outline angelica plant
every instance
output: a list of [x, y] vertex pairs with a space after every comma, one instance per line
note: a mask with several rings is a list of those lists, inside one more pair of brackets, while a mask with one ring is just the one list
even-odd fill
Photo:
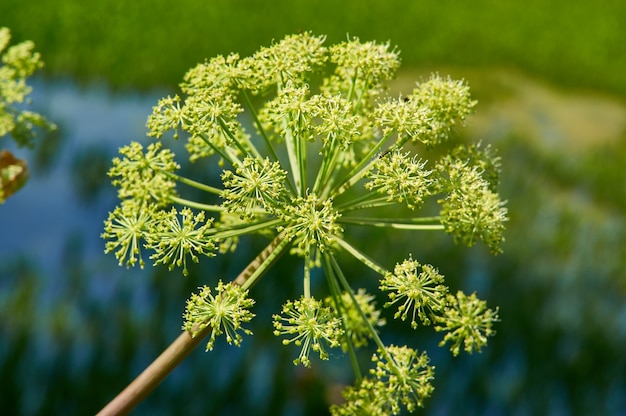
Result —
[[[313, 366], [313, 358], [329, 360], [329, 349], [338, 348], [348, 356], [354, 368], [355, 383], [344, 391], [345, 402], [331, 406], [332, 414], [394, 414], [423, 405], [433, 390], [434, 369], [426, 353], [411, 346], [387, 345], [381, 332], [385, 323], [374, 294], [365, 292], [366, 280], [376, 279], [397, 319], [410, 320], [410, 331], [434, 323], [437, 330], [446, 332], [442, 345], [450, 341], [452, 353], [480, 351], [493, 331], [497, 313], [474, 296], [454, 295], [435, 266], [414, 261], [411, 252], [399, 265], [372, 258], [348, 233], [350, 227], [372, 227], [419, 232], [438, 230], [451, 234], [455, 241], [471, 246], [481, 239], [493, 253], [499, 252], [508, 211], [496, 191], [500, 161], [489, 146], [451, 147], [447, 142], [453, 129], [460, 127], [475, 105], [466, 83], [435, 75], [418, 84], [408, 96], [387, 96], [387, 82], [394, 78], [400, 64], [398, 52], [387, 43], [363, 42], [356, 38], [325, 47], [325, 38], [307, 32], [287, 37], [245, 58], [236, 55], [218, 56], [189, 70], [181, 85], [182, 94], [161, 99], [147, 121], [148, 135], [159, 140], [146, 146], [135, 142], [121, 149], [109, 173], [118, 189], [120, 202], [105, 222], [106, 251], [114, 253], [121, 266], [145, 266], [144, 250], [151, 251], [150, 260], [188, 274], [188, 261], [234, 252], [241, 237], [253, 235], [270, 240], [268, 247], [232, 282], [224, 285], [217, 275], [187, 301], [183, 327], [193, 339], [212, 333], [206, 349], [213, 349], [215, 337], [225, 332], [227, 342], [239, 345], [249, 330], [241, 326], [252, 319], [253, 287], [281, 254], [289, 253], [302, 259], [301, 292], [295, 299], [285, 299], [283, 308], [273, 315], [274, 332], [286, 347], [294, 349], [294, 365]], [[224, 170], [216, 183], [206, 184], [181, 174], [173, 152], [164, 144], [166, 132], [184, 141], [190, 161], [210, 158]], [[337, 257], [342, 251], [358, 259], [370, 271], [357, 278], [345, 274]], [[362, 371], [356, 351], [372, 342], [376, 349], [369, 372]], [[324, 271], [327, 289], [314, 293], [310, 277], [315, 268]], [[194, 200], [185, 195], [191, 187], [205, 194]], [[381, 217], [379, 211], [393, 206], [394, 217]]]

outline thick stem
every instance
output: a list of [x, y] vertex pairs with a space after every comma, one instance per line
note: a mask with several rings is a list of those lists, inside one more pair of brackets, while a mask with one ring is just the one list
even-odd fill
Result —
[[202, 340], [211, 331], [210, 325], [195, 337], [192, 337], [190, 333], [185, 331], [156, 359], [136, 378], [121, 392], [98, 413], [97, 416], [102, 416], [123, 415], [128, 413], [138, 404], [155, 388], [161, 383], [170, 372], [180, 364], [183, 360]]
[[[136, 378], [97, 414], [97, 416], [104, 416], [123, 415], [127, 414], [164, 380], [167, 375], [182, 362], [210, 331], [212, 327], [208, 326], [193, 338], [189, 332], [185, 331], [157, 358]], [[233, 282], [238, 285], [243, 286], [257, 268], [267, 260], [274, 262], [279, 256], [274, 253], [277, 247], [284, 248], [284, 235], [280, 234], [246, 267]], [[270, 259], [273, 253], [274, 257]]]

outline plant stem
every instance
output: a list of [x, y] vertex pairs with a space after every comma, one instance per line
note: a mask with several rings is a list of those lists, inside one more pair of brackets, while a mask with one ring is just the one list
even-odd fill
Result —
[[[187, 356], [202, 340], [210, 331], [212, 327], [208, 326], [194, 337], [187, 331], [182, 332], [178, 338], [136, 378], [98, 413], [97, 416], [110, 416], [127, 414], [164, 380], [168, 374], [182, 362]], [[274, 253], [277, 247], [284, 248], [284, 234], [279, 234], [238, 276], [233, 282], [242, 287], [258, 267], [268, 261], [276, 261], [280, 253], [285, 251], [281, 249], [278, 254]]]
[[136, 378], [121, 392], [98, 413], [97, 416], [104, 416], [123, 415], [128, 413], [147, 396], [155, 388], [161, 383], [170, 372], [180, 364], [183, 360], [202, 340], [210, 331], [211, 328], [209, 325], [193, 338], [189, 332], [185, 331], [156, 359]]

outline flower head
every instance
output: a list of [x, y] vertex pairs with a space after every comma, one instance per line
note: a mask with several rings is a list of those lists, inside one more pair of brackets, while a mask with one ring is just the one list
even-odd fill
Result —
[[181, 85], [181, 89], [186, 93], [191, 92], [199, 87], [208, 89], [215, 88], [231, 90], [236, 88], [250, 76], [249, 72], [241, 64], [239, 54], [232, 53], [227, 56], [219, 56], [212, 58], [207, 62], [198, 65], [187, 72]]
[[454, 235], [455, 240], [471, 246], [480, 238], [485, 242], [492, 252], [497, 253], [501, 251], [500, 245], [504, 240], [504, 224], [508, 219], [505, 204], [496, 193], [491, 190], [491, 185], [483, 177], [478, 167], [469, 165], [466, 161], [455, 160], [447, 163], [441, 168], [449, 177], [441, 182], [448, 193], [444, 198], [440, 199], [442, 222], [446, 231]]
[[392, 50], [389, 43], [382, 44], [374, 42], [362, 42], [357, 38], [352, 39], [338, 44], [330, 48], [331, 61], [337, 64], [336, 74], [346, 81], [353, 82], [358, 79], [377, 85], [382, 82], [394, 78], [400, 63], [398, 51]]
[[255, 316], [248, 309], [254, 305], [254, 300], [247, 297], [248, 291], [232, 283], [225, 284], [220, 280], [215, 291], [215, 296], [209, 286], [201, 286], [199, 294], [193, 294], [187, 302], [183, 328], [195, 336], [210, 326], [211, 330], [211, 335], [205, 350], [212, 350], [216, 337], [225, 333], [227, 342], [239, 346], [242, 340], [241, 332], [248, 334], [253, 334], [250, 330], [240, 327], [244, 323], [248, 322]]
[[146, 247], [154, 250], [154, 254], [150, 258], [155, 260], [155, 264], [168, 264], [170, 272], [176, 266], [183, 267], [183, 274], [187, 276], [187, 256], [191, 257], [193, 262], [198, 263], [199, 259], [198, 255], [213, 256], [216, 247], [210, 236], [215, 232], [211, 228], [212, 218], [205, 222], [205, 215], [203, 211], [195, 215], [189, 208], [183, 208], [180, 213], [173, 207], [170, 211], [161, 211], [154, 224], [154, 228], [146, 236], [147, 243]]
[[266, 134], [275, 142], [281, 143], [288, 137], [300, 137], [309, 141], [313, 139], [313, 132], [312, 134], [313, 122], [309, 100], [311, 92], [308, 84], [300, 84], [289, 81], [278, 91], [276, 97], [268, 102], [260, 109], [258, 117]]
[[377, 379], [363, 378], [357, 386], [347, 386], [342, 392], [345, 402], [340, 405], [333, 405], [330, 410], [332, 416], [352, 416], [357, 415], [380, 416], [385, 416], [399, 413], [392, 397], [389, 394], [386, 383]]
[[145, 264], [141, 254], [142, 241], [151, 228], [155, 220], [155, 210], [154, 206], [146, 204], [139, 204], [134, 200], [126, 200], [112, 211], [105, 222], [104, 231], [101, 237], [107, 240], [105, 247], [105, 253], [114, 252], [118, 260], [120, 265], [133, 266], [139, 261], [139, 265], [143, 268]]
[[318, 353], [320, 358], [324, 360], [328, 360], [328, 353], [323, 344], [327, 344], [330, 348], [339, 346], [340, 338], [343, 333], [340, 320], [329, 307], [324, 307], [322, 303], [312, 298], [303, 297], [299, 300], [289, 301], [283, 306], [282, 315], [274, 315], [274, 335], [296, 335], [292, 338], [282, 340], [284, 345], [292, 344], [302, 348], [298, 358], [293, 361], [295, 365], [301, 364], [309, 368], [311, 364], [309, 357], [311, 350]]
[[413, 210], [421, 207], [424, 200], [429, 195], [432, 181], [429, 177], [432, 171], [425, 169], [426, 163], [418, 160], [416, 156], [411, 157], [409, 152], [403, 153], [395, 151], [381, 156], [375, 165], [375, 170], [370, 171], [368, 177], [372, 179], [365, 184], [365, 188], [371, 190], [376, 189], [379, 193], [387, 195], [387, 201], [393, 201], [406, 204], [408, 208]]
[[456, 296], [448, 295], [448, 305], [442, 315], [437, 321], [436, 331], [448, 331], [439, 345], [444, 346], [449, 340], [451, 343], [451, 350], [455, 356], [458, 355], [462, 345], [465, 351], [471, 353], [476, 350], [480, 352], [481, 348], [486, 345], [488, 336], [496, 334], [491, 325], [498, 320], [498, 309], [495, 310], [487, 309], [486, 302], [477, 298], [475, 293], [469, 296], [458, 290]]
[[461, 124], [471, 112], [476, 103], [470, 96], [468, 87], [464, 82], [447, 79], [434, 75], [427, 81], [423, 83], [418, 83], [412, 93], [406, 97], [389, 100], [381, 104], [375, 111], [377, 125], [381, 127], [386, 135], [396, 134], [398, 143], [402, 144], [409, 140], [415, 143], [421, 143], [430, 148], [440, 144], [447, 140], [454, 126]]
[[280, 231], [284, 230], [286, 238], [293, 240], [300, 253], [309, 255], [314, 248], [323, 251], [331, 247], [334, 241], [334, 237], [339, 235], [342, 231], [341, 226], [336, 222], [340, 215], [333, 207], [331, 200], [320, 201], [318, 197], [313, 194], [308, 194], [306, 198], [300, 197], [296, 199], [292, 205], [287, 205], [282, 215], [282, 219], [286, 225], [279, 227]]
[[162, 144], [158, 142], [150, 144], [145, 152], [142, 145], [136, 141], [131, 144], [120, 149], [121, 158], [117, 157], [113, 159], [113, 165], [109, 171], [109, 176], [113, 178], [113, 185], [119, 187], [118, 192], [119, 199], [131, 199], [137, 201], [149, 202], [163, 207], [170, 202], [170, 197], [175, 195], [176, 182], [171, 174], [180, 168], [174, 160], [174, 154], [168, 149], [162, 149]]
[[52, 130], [56, 128], [55, 124], [50, 123], [41, 115], [24, 109], [20, 106], [14, 105], [26, 102], [28, 97], [32, 91], [32, 87], [27, 84], [26, 80], [37, 70], [44, 66], [40, 54], [34, 51], [34, 43], [30, 41], [25, 41], [9, 47], [11, 36], [9, 28], [0, 27], [0, 54], [1, 58], [0, 75], [0, 137], [10, 134], [19, 146], [33, 147], [38, 132], [36, 128], [47, 130]]
[[[41, 115], [25, 109], [25, 104], [29, 104], [28, 96], [32, 92], [32, 88], [26, 83], [28, 77], [43, 66], [40, 54], [34, 51], [34, 44], [30, 41], [25, 41], [9, 47], [11, 36], [8, 28], [0, 27], [0, 138], [10, 135], [19, 147], [26, 146], [32, 148], [40, 129], [48, 132], [57, 129], [55, 125], [49, 122]], [[5, 149], [0, 149], [0, 204], [4, 203], [7, 198], [24, 186], [30, 176], [26, 161], [16, 158], [12, 153]]]
[[242, 65], [250, 69], [250, 76], [244, 86], [256, 93], [260, 92], [272, 85], [282, 85], [287, 82], [304, 83], [313, 72], [320, 69], [327, 59], [326, 48], [322, 45], [325, 40], [325, 36], [314, 36], [309, 31], [296, 35], [290, 35], [268, 47], [262, 48], [249, 59], [243, 61]]
[[185, 115], [183, 109], [180, 104], [182, 99], [177, 95], [173, 97], [170, 96], [160, 99], [157, 106], [153, 107], [153, 113], [148, 119], [146, 124], [149, 131], [149, 135], [154, 137], [159, 138], [167, 131], [174, 130], [174, 138], [178, 139], [178, 130], [185, 120]]
[[399, 403], [403, 404], [409, 412], [414, 411], [416, 406], [422, 407], [424, 399], [429, 397], [435, 389], [430, 382], [434, 376], [434, 367], [428, 365], [429, 359], [425, 353], [420, 354], [415, 350], [405, 346], [392, 346], [373, 355], [372, 360], [375, 364], [375, 368], [370, 371], [377, 379], [384, 382], [389, 395], [393, 414], [399, 413]]
[[426, 113], [427, 127], [420, 135], [414, 137], [414, 139], [427, 145], [432, 146], [447, 140], [453, 127], [463, 123], [466, 117], [472, 112], [476, 102], [471, 97], [468, 85], [464, 82], [434, 75], [427, 81], [423, 83], [418, 83], [411, 94], [409, 102], [417, 108], [423, 109]]
[[280, 206], [284, 204], [285, 192], [284, 183], [286, 179], [286, 174], [281, 168], [279, 162], [272, 162], [267, 158], [261, 160], [251, 157], [246, 157], [241, 165], [237, 167], [235, 173], [229, 170], [224, 171], [222, 178], [224, 189], [222, 196], [225, 200], [223, 204], [227, 211], [237, 213], [243, 218], [253, 218], [259, 214], [270, 214], [276, 212]]
[[352, 103], [339, 94], [333, 95], [325, 95], [319, 94], [311, 97], [309, 101], [311, 116], [318, 121], [313, 125], [313, 133], [317, 136], [321, 138], [322, 146], [326, 149], [331, 149], [337, 147], [343, 150], [348, 149], [351, 143], [358, 138], [361, 133], [360, 126], [361, 122], [352, 107]]
[[426, 325], [431, 323], [433, 314], [441, 311], [446, 304], [447, 287], [443, 284], [444, 279], [433, 266], [427, 264], [423, 265], [411, 258], [396, 265], [393, 273], [388, 272], [381, 281], [380, 289], [388, 291], [390, 300], [385, 306], [400, 304], [394, 318], [400, 318], [404, 320], [411, 314], [411, 325], [413, 329], [417, 327], [416, 315]]
[[375, 367], [370, 370], [371, 377], [363, 378], [356, 387], [348, 386], [342, 393], [347, 402], [331, 407], [331, 415], [396, 415], [401, 413], [403, 405], [410, 413], [414, 411], [416, 407], [423, 407], [425, 399], [431, 395], [434, 389], [431, 382], [434, 376], [434, 367], [428, 365], [429, 359], [425, 353], [419, 354], [416, 350], [406, 347], [392, 346], [378, 350], [372, 357]]

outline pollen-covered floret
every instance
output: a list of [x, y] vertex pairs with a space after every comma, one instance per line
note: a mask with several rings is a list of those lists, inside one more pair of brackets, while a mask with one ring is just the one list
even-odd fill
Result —
[[139, 260], [139, 265], [143, 268], [145, 264], [141, 254], [142, 243], [152, 227], [157, 212], [153, 206], [139, 203], [134, 200], [125, 200], [110, 213], [104, 224], [104, 231], [101, 236], [103, 239], [108, 240], [105, 245], [105, 253], [115, 252], [115, 256], [119, 262], [119, 265], [134, 266]]
[[232, 95], [230, 92], [223, 89], [214, 88], [210, 89], [197, 91], [186, 99], [184, 116], [185, 124], [183, 125], [184, 129], [192, 135], [204, 138], [211, 144], [216, 145], [220, 143], [211, 141], [212, 136], [219, 136], [223, 135], [227, 140], [227, 145], [234, 146], [233, 139], [234, 132], [240, 129], [241, 127], [237, 117], [243, 110], [241, 106]]
[[395, 50], [391, 48], [389, 43], [382, 44], [374, 42], [362, 42], [357, 38], [352, 39], [330, 47], [331, 62], [337, 64], [336, 74], [347, 80], [362, 79], [372, 84], [376, 84], [386, 80], [392, 79], [400, 65], [399, 53]]
[[109, 176], [113, 178], [112, 184], [118, 187], [118, 198], [123, 199], [132, 199], [138, 201], [149, 202], [158, 206], [164, 206], [170, 202], [170, 197], [175, 195], [176, 181], [171, 175], [181, 167], [174, 161], [174, 154], [168, 149], [162, 149], [162, 144], [158, 142], [150, 144], [145, 152], [143, 146], [137, 142], [133, 142], [129, 145], [122, 147], [119, 152], [124, 158], [117, 157], [113, 159], [113, 165], [109, 171]]
[[155, 218], [152, 229], [146, 236], [146, 247], [155, 250], [150, 259], [155, 260], [154, 264], [167, 264], [170, 271], [176, 266], [183, 268], [183, 275], [188, 275], [187, 262], [187, 256], [195, 263], [199, 262], [199, 255], [208, 256], [213, 256], [217, 248], [211, 237], [213, 233], [211, 226], [213, 219], [205, 220], [205, 215], [202, 211], [194, 215], [190, 208], [183, 208], [179, 213], [174, 207], [169, 211], [162, 211]]
[[266, 134], [275, 141], [280, 143], [286, 140], [292, 140], [295, 138], [304, 139], [304, 141], [309, 141], [313, 139], [311, 113], [311, 106], [309, 102], [310, 94], [310, 87], [306, 84], [302, 85], [289, 81], [284, 85], [273, 99], [266, 102], [259, 112], [258, 116], [261, 123]]
[[469, 165], [461, 160], [446, 165], [445, 169], [448, 176], [445, 180], [448, 193], [444, 198], [440, 199], [442, 222], [447, 232], [453, 234], [456, 241], [472, 246], [478, 239], [482, 239], [493, 252], [497, 253], [501, 251], [500, 245], [504, 240], [504, 223], [508, 220], [505, 202], [501, 200], [498, 194], [492, 191], [489, 183], [483, 179], [478, 167]]
[[382, 381], [373, 378], [363, 378], [357, 386], [347, 386], [342, 392], [345, 402], [340, 405], [333, 405], [330, 409], [332, 416], [353, 416], [355, 415], [382, 416], [394, 415], [400, 412], [394, 412], [393, 401], [393, 397], [389, 395], [386, 384]]
[[323, 45], [326, 36], [314, 36], [309, 31], [296, 35], [290, 35], [268, 47], [263, 47], [249, 59], [243, 60], [242, 65], [249, 69], [251, 75], [247, 80], [249, 84], [245, 86], [254, 93], [260, 92], [275, 84], [283, 84], [289, 81], [300, 84], [306, 83], [310, 75], [321, 68], [327, 59], [327, 49]]
[[375, 367], [370, 370], [371, 377], [363, 378], [355, 387], [349, 386], [341, 392], [346, 400], [343, 404], [331, 406], [331, 415], [336, 416], [368, 415], [398, 415], [403, 411], [403, 407], [410, 412], [424, 405], [424, 400], [432, 395], [434, 388], [431, 383], [434, 376], [434, 367], [429, 365], [429, 359], [426, 353], [419, 353], [415, 350], [405, 346], [399, 347], [394, 345], [380, 349], [372, 357]]
[[253, 219], [257, 214], [266, 214], [274, 212], [284, 203], [286, 172], [282, 170], [279, 162], [272, 162], [267, 158], [261, 160], [249, 156], [244, 159], [241, 165], [237, 167], [235, 173], [229, 170], [222, 173], [222, 180], [224, 184], [224, 190], [222, 194], [224, 201], [223, 205], [228, 212], [237, 213], [243, 218]]
[[481, 142], [468, 145], [461, 145], [453, 149], [450, 154], [443, 157], [441, 161], [441, 165], [448, 165], [453, 164], [457, 161], [463, 162], [470, 166], [475, 167], [481, 173], [481, 177], [487, 182], [491, 191], [496, 192], [500, 181], [501, 159], [498, 155], [496, 150], [489, 144], [485, 146]]
[[282, 340], [284, 345], [293, 344], [302, 348], [298, 358], [293, 361], [295, 365], [301, 364], [306, 367], [310, 367], [311, 362], [309, 357], [311, 350], [318, 353], [322, 360], [328, 360], [328, 353], [323, 344], [327, 344], [331, 348], [339, 346], [343, 332], [340, 319], [335, 315], [330, 307], [324, 307], [321, 302], [311, 297], [304, 297], [295, 301], [289, 301], [283, 306], [282, 315], [274, 315], [274, 332], [275, 336], [285, 335], [294, 337]]
[[432, 146], [447, 140], [453, 128], [463, 123], [468, 115], [472, 113], [473, 109], [477, 102], [471, 98], [469, 87], [464, 81], [454, 80], [448, 77], [444, 78], [434, 74], [428, 81], [417, 84], [410, 97], [410, 104], [426, 114], [427, 128], [420, 135], [413, 137], [414, 141], [418, 141], [428, 146]]
[[192, 94], [199, 89], [205, 89], [216, 88], [230, 90], [234, 89], [244, 83], [249, 74], [241, 64], [239, 54], [232, 53], [227, 56], [220, 55], [212, 58], [207, 62], [196, 65], [185, 74], [181, 89], [185, 93]]
[[434, 378], [434, 367], [429, 365], [429, 358], [425, 352], [419, 353], [415, 350], [406, 346], [392, 346], [387, 347], [384, 351], [380, 350], [372, 356], [372, 360], [375, 364], [375, 368], [370, 370], [371, 374], [384, 383], [387, 392], [390, 398], [392, 413], [397, 415], [400, 411], [400, 404], [404, 405], [409, 412], [415, 411], [416, 406], [422, 407], [425, 399], [431, 396], [434, 389], [430, 381]]
[[398, 151], [394, 151], [380, 157], [375, 164], [375, 170], [371, 171], [368, 176], [371, 180], [365, 184], [365, 188], [369, 190], [375, 190], [383, 194], [387, 195], [387, 200], [406, 204], [408, 208], [414, 210], [421, 207], [425, 198], [430, 195], [430, 192], [432, 180], [430, 179], [431, 171], [425, 168], [425, 163], [418, 159], [417, 156], [409, 157], [410, 153], [403, 153]]
[[[0, 54], [1, 58], [0, 73], [0, 139], [9, 133], [18, 146], [32, 147], [39, 131], [35, 128], [39, 128], [50, 131], [57, 127], [53, 124], [48, 122], [42, 115], [25, 109], [23, 104], [28, 102], [28, 97], [33, 88], [26, 83], [27, 79], [37, 70], [43, 67], [40, 53], [34, 51], [35, 44], [31, 41], [25, 41], [9, 47], [11, 36], [9, 28], [0, 27]], [[3, 201], [0, 187], [0, 203]]]
[[313, 130], [316, 135], [320, 137], [323, 145], [326, 149], [331, 148], [333, 149], [340, 148], [342, 151], [348, 149], [350, 144], [360, 135], [360, 122], [359, 118], [355, 113], [351, 103], [340, 95], [323, 95], [319, 94], [313, 96], [309, 101], [310, 111], [311, 115], [316, 121], [313, 126]]
[[444, 285], [444, 278], [432, 265], [422, 264], [410, 258], [395, 266], [393, 273], [388, 272], [381, 281], [380, 288], [389, 292], [390, 301], [385, 304], [386, 307], [396, 304], [400, 304], [393, 318], [405, 320], [411, 315], [411, 325], [414, 329], [418, 326], [416, 316], [426, 325], [431, 323], [434, 315], [443, 309], [446, 303], [447, 286]]
[[475, 293], [469, 296], [465, 295], [462, 291], [458, 291], [455, 296], [448, 294], [448, 305], [442, 315], [437, 321], [436, 331], [448, 331], [440, 343], [440, 347], [444, 345], [449, 341], [451, 344], [450, 348], [455, 357], [460, 352], [461, 346], [468, 353], [475, 351], [480, 352], [483, 346], [487, 345], [487, 337], [496, 333], [492, 327], [494, 322], [498, 321], [498, 309], [494, 310], [488, 309], [485, 301], [478, 299]]
[[159, 100], [157, 106], [153, 106], [153, 112], [149, 117], [147, 123], [148, 135], [152, 137], [159, 138], [165, 133], [171, 130], [175, 131], [173, 136], [176, 140], [179, 136], [178, 128], [184, 124], [184, 111], [180, 104], [181, 100], [177, 94], [174, 97], [168, 96]]
[[224, 284], [220, 279], [214, 294], [209, 286], [201, 286], [199, 294], [194, 294], [188, 299], [184, 319], [183, 329], [189, 331], [194, 338], [207, 327], [211, 326], [211, 335], [206, 347], [207, 351], [212, 350], [216, 337], [225, 333], [227, 343], [239, 346], [242, 340], [241, 332], [250, 335], [251, 331], [242, 327], [243, 323], [249, 322], [255, 315], [248, 310], [254, 305], [254, 300], [248, 297], [248, 291], [231, 282]]
[[426, 110], [415, 105], [416, 103], [408, 98], [399, 97], [394, 99], [388, 99], [379, 103], [374, 110], [373, 118], [376, 126], [381, 129], [382, 133], [386, 136], [395, 134], [397, 138], [397, 143], [401, 144], [412, 138], [425, 137], [428, 130], [428, 114]]
[[343, 230], [337, 223], [340, 214], [333, 209], [332, 201], [328, 200], [321, 201], [313, 194], [308, 194], [306, 198], [300, 197], [296, 198], [293, 202], [285, 207], [285, 211], [281, 215], [286, 225], [280, 227], [279, 231], [285, 231], [286, 238], [293, 240], [300, 253], [308, 255], [315, 249], [323, 251], [331, 247], [334, 241], [334, 236], [341, 234]]

